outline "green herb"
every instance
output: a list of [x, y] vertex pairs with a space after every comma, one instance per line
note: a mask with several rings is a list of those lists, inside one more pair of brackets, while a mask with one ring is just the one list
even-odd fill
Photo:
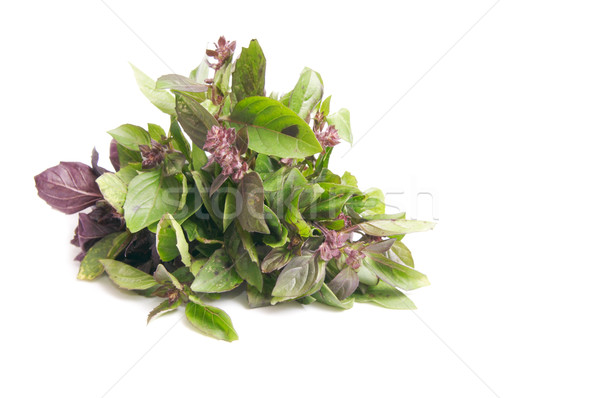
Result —
[[204, 303], [223, 292], [245, 288], [251, 308], [292, 301], [308, 304], [317, 302], [340, 309], [350, 309], [355, 302], [368, 302], [392, 309], [415, 309], [413, 302], [398, 289], [412, 290], [429, 284], [427, 277], [414, 269], [413, 255], [401, 240], [405, 234], [433, 229], [433, 223], [405, 219], [404, 214], [386, 215], [383, 193], [376, 189], [361, 191], [354, 176], [347, 172], [340, 177], [327, 168], [333, 148], [343, 140], [352, 143], [349, 110], [330, 112], [331, 96], [323, 99], [324, 89], [320, 74], [306, 67], [297, 82], [287, 94], [264, 96], [266, 61], [258, 41], [253, 40], [234, 62], [235, 43], [220, 38], [215, 49], [206, 50], [208, 58], [187, 77], [170, 73], [154, 81], [133, 66], [140, 90], [157, 108], [169, 115], [168, 130], [150, 123], [146, 128], [127, 123], [108, 132], [113, 137], [109, 156], [115, 172], [98, 167], [98, 153], [93, 149], [91, 167], [78, 162], [63, 162], [34, 177], [39, 196], [51, 206], [67, 214], [80, 213], [73, 243], [81, 249], [79, 279], [93, 280], [105, 272], [118, 287], [163, 299], [148, 316], [148, 321], [159, 314], [183, 306], [189, 322], [203, 334], [230, 342], [238, 338], [228, 314]]

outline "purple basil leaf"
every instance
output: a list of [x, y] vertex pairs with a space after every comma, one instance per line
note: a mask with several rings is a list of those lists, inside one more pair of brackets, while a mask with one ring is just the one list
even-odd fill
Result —
[[95, 147], [94, 146], [92, 153], [91, 160], [92, 168], [97, 177], [107, 172], [107, 170], [99, 166], [98, 165], [99, 155]]
[[109, 152], [110, 161], [114, 168], [117, 173], [120, 169], [120, 165], [118, 148], [118, 144], [116, 140], [112, 138], [110, 145], [110, 154]]
[[48, 169], [34, 177], [38, 195], [52, 207], [66, 214], [72, 214], [84, 210], [98, 201], [102, 196], [95, 181], [97, 177], [89, 166], [79, 162], [61, 162], [59, 165]]
[[102, 220], [103, 215], [100, 215], [97, 211], [101, 209], [96, 209], [89, 214], [83, 213], [79, 213], [79, 223], [77, 228], [77, 232], [79, 241], [79, 247], [86, 251], [98, 240], [111, 233], [119, 231], [121, 228], [120, 222], [116, 222], [111, 220]]
[[384, 253], [388, 251], [393, 245], [396, 241], [396, 239], [389, 239], [370, 244], [363, 249], [368, 252], [380, 253]]
[[358, 286], [359, 282], [359, 278], [357, 273], [351, 267], [347, 266], [340, 271], [335, 278], [328, 283], [328, 286], [332, 291], [338, 298], [339, 300], [343, 300], [350, 296], [354, 292]]

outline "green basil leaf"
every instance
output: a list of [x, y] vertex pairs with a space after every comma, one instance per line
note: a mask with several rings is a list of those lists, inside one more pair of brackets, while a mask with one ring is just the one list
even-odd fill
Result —
[[164, 130], [161, 126], [155, 124], [149, 123], [148, 124], [148, 133], [152, 139], [153, 139], [158, 142], [159, 142], [164, 138], [166, 137], [166, 134]]
[[352, 308], [354, 303], [354, 298], [348, 298], [344, 300], [339, 300], [329, 287], [325, 284], [323, 284], [320, 290], [316, 293], [311, 296], [321, 303], [337, 308], [345, 310]]
[[299, 210], [303, 210], [307, 207], [311, 205], [315, 202], [322, 196], [325, 191], [319, 184], [308, 184], [302, 188], [302, 190], [298, 199], [298, 206]]
[[183, 290], [183, 287], [177, 278], [173, 275], [167, 271], [163, 264], [159, 264], [156, 270], [153, 275], [154, 279], [160, 284], [171, 284], [179, 290]]
[[214, 81], [214, 85], [223, 95], [227, 95], [229, 91], [230, 87], [230, 81], [232, 73], [233, 68], [233, 64], [229, 61], [228, 61], [218, 70], [215, 72]]
[[323, 94], [323, 83], [320, 74], [308, 68], [304, 68], [298, 81], [290, 96], [288, 106], [292, 110], [298, 114], [303, 120], [307, 120], [315, 106], [321, 101]]
[[235, 193], [228, 190], [226, 193], [223, 211], [223, 230], [227, 230], [229, 226], [237, 216], [238, 208], [237, 200], [237, 196]]
[[279, 102], [286, 107], [288, 107], [289, 103], [289, 99], [291, 95], [292, 92], [291, 91], [287, 93], [284, 93], [278, 101]]
[[199, 65], [195, 69], [191, 71], [189, 77], [194, 81], [198, 83], [204, 83], [208, 77], [210, 69], [208, 61], [207, 56], [205, 55]]
[[191, 268], [187, 267], [181, 267], [175, 270], [174, 270], [172, 274], [171, 275], [181, 283], [186, 283], [184, 284], [192, 283], [194, 279], [195, 275], [191, 272]]
[[259, 153], [286, 158], [303, 158], [321, 152], [322, 148], [316, 138], [314, 133], [307, 123], [294, 112], [277, 101], [264, 97], [248, 97], [238, 103], [229, 117], [232, 122], [239, 125], [246, 125], [248, 128], [249, 148]]
[[151, 142], [149, 133], [141, 127], [130, 124], [125, 124], [108, 132], [117, 142], [117, 143], [126, 148], [133, 151], [139, 152], [139, 145], [150, 145]]
[[435, 223], [427, 221], [399, 219], [383, 219], [381, 220], [376, 220], [368, 221], [358, 224], [358, 227], [364, 232], [369, 235], [376, 236], [385, 236], [418, 232], [422, 232], [434, 229]]
[[352, 296], [357, 302], [370, 303], [376, 304], [385, 308], [391, 309], [414, 310], [417, 308], [413, 302], [403, 293], [394, 287], [381, 282], [375, 286], [370, 286], [366, 288], [364, 293], [357, 292]]
[[254, 243], [251, 234], [244, 230], [237, 220], [233, 226], [228, 229], [225, 233], [225, 248], [230, 257], [234, 260], [234, 265], [238, 274], [251, 285], [255, 286], [259, 291], [262, 290], [263, 283], [262, 274], [258, 265], [259, 263], [258, 254]]
[[351, 193], [341, 194], [332, 193], [326, 191], [322, 196], [302, 213], [307, 219], [316, 220], [322, 219], [329, 220], [336, 218], [341, 213], [342, 209], [348, 200], [352, 195]]
[[286, 248], [282, 247], [278, 247], [273, 249], [266, 255], [261, 264], [261, 269], [263, 273], [270, 273], [274, 271], [278, 270], [282, 268], [289, 263], [293, 255], [291, 251]]
[[354, 187], [358, 188], [358, 183], [356, 177], [349, 172], [347, 171], [342, 175], [341, 180], [343, 185]]
[[156, 235], [156, 246], [158, 254], [163, 261], [171, 261], [180, 256], [183, 263], [189, 267], [192, 261], [189, 252], [189, 247], [182, 229], [178, 222], [173, 217], [171, 214], [165, 214], [158, 224]]
[[230, 318], [225, 312], [218, 308], [191, 301], [187, 303], [185, 311], [186, 316], [190, 323], [202, 333], [210, 337], [231, 342], [238, 339], [238, 336], [233, 326]]
[[292, 206], [298, 206], [299, 200], [302, 190], [309, 187], [306, 179], [297, 168], [281, 168], [276, 172], [267, 177], [264, 183], [264, 188], [270, 207], [278, 216], [282, 217], [286, 209]]
[[321, 102], [319, 109], [320, 111], [324, 116], [328, 116], [329, 115], [330, 107], [331, 95]]
[[154, 105], [163, 112], [170, 115], [175, 115], [175, 100], [172, 94], [166, 91], [161, 90], [157, 90], [155, 81], [146, 75], [134, 65], [130, 64], [133, 70], [138, 86], [141, 91], [150, 101]]
[[[189, 269], [193, 277], [191, 281], [192, 282], [194, 281], [195, 277], [200, 270], [208, 260], [208, 258], [197, 258], [192, 262], [192, 266]], [[183, 269], [183, 266], [182, 268], [179, 269]]]
[[363, 265], [387, 283], [393, 286], [406, 290], [411, 290], [430, 285], [428, 278], [423, 274], [407, 266], [397, 263], [378, 253], [367, 253], [367, 257], [363, 261]]
[[121, 167], [119, 171], [114, 174], [121, 179], [124, 183], [128, 185], [134, 177], [138, 175], [140, 173], [137, 171], [141, 170], [141, 164], [139, 168], [133, 165], [128, 165], [124, 167]]
[[273, 297], [272, 303], [294, 299], [307, 295], [311, 295], [316, 291], [320, 290], [325, 276], [325, 263], [310, 255], [295, 256], [283, 269], [278, 278], [272, 293]]
[[207, 164], [208, 160], [207, 156], [203, 149], [199, 148], [196, 144], [192, 144], [192, 169], [199, 172]]
[[406, 245], [400, 241], [396, 240], [391, 248], [391, 252], [388, 252], [390, 259], [410, 267], [414, 269], [414, 262], [412, 254]]
[[391, 239], [384, 240], [377, 242], [375, 242], [367, 244], [364, 248], [364, 250], [368, 252], [381, 253], [385, 253], [389, 251], [396, 241], [397, 240], [393, 238]]
[[164, 75], [159, 78], [156, 83], [156, 89], [162, 90], [167, 89], [185, 92], [201, 93], [208, 91], [208, 86], [204, 84], [201, 84], [191, 79], [181, 75], [175, 74], [167, 74], [169, 75]]
[[213, 254], [197, 273], [194, 281], [190, 287], [194, 292], [211, 293], [218, 293], [232, 290], [241, 284], [243, 280], [237, 273], [233, 266], [229, 257], [223, 249], [218, 249]]
[[136, 170], [141, 170], [142, 157], [139, 148], [137, 151], [133, 151], [126, 148], [119, 144], [117, 144], [117, 149], [120, 167], [119, 172], [125, 168], [130, 167]]
[[201, 148], [203, 147], [206, 139], [208, 130], [214, 126], [218, 126], [218, 122], [209, 111], [204, 108], [198, 101], [182, 94], [176, 93], [176, 105], [177, 119], [194, 144]]
[[147, 323], [149, 323], [156, 315], [176, 309], [182, 304], [182, 300], [181, 299], [177, 299], [177, 300], [171, 303], [168, 299], [162, 302], [149, 313], [147, 319]]
[[361, 283], [368, 286], [372, 286], [376, 285], [379, 281], [379, 279], [376, 274], [375, 274], [365, 266], [360, 266], [357, 273], [358, 274], [360, 283]]
[[350, 123], [350, 115], [348, 110], [342, 107], [337, 113], [327, 116], [326, 120], [329, 125], [334, 126], [337, 130], [340, 138], [352, 144], [353, 142], [353, 137], [351, 128]]
[[346, 206], [350, 208], [355, 212], [361, 215], [363, 218], [372, 215], [385, 213], [385, 198], [383, 192], [379, 189], [373, 188], [366, 191], [362, 195], [353, 197], [349, 200]]
[[125, 202], [127, 191], [127, 185], [117, 174], [106, 172], [96, 179], [96, 182], [104, 198], [118, 213], [123, 214], [123, 206]]
[[270, 230], [270, 234], [263, 237], [263, 242], [268, 245], [272, 247], [278, 247], [282, 246], [286, 244], [288, 240], [288, 231], [281, 223], [277, 216], [269, 207], [265, 205], [264, 208], [265, 220]]
[[[186, 164], [186, 158], [182, 153], [178, 152], [172, 152], [166, 154], [163, 161], [163, 175], [168, 176], [181, 175]], [[184, 177], [181, 182], [184, 183], [185, 179]], [[184, 196], [181, 200], [185, 200]]]
[[178, 122], [176, 116], [172, 116], [169, 131], [170, 136], [173, 138], [173, 147], [180, 152], [189, 160], [191, 159], [191, 154], [190, 145], [186, 138], [184, 137]]
[[119, 261], [107, 259], [99, 260], [111, 280], [120, 287], [129, 290], [142, 290], [151, 288], [157, 286], [158, 284], [152, 276], [129, 265]]
[[366, 221], [381, 220], [406, 219], [406, 215], [405, 211], [400, 213], [388, 214], [367, 214], [362, 216], [361, 218]]
[[251, 261], [258, 263], [259, 261], [257, 250], [252, 238], [251, 234], [243, 229], [239, 222], [235, 222], [236, 232], [239, 237], [243, 247], [245, 251], [249, 254]]
[[250, 308], [266, 307], [271, 305], [271, 296], [272, 290], [275, 284], [275, 278], [265, 274], [262, 292], [256, 288], [251, 285], [247, 285], [246, 289], [247, 293], [248, 303]]
[[359, 278], [356, 271], [349, 266], [345, 266], [327, 285], [336, 296], [341, 300], [343, 300], [350, 296], [357, 288], [359, 284]]
[[222, 225], [222, 222], [216, 215], [213, 208], [211, 199], [209, 195], [210, 184], [206, 172], [202, 171], [192, 171], [191, 173], [198, 191], [199, 195], [206, 210], [212, 219], [218, 226]]
[[124, 232], [117, 232], [107, 235], [97, 242], [89, 249], [81, 263], [77, 277], [79, 280], [92, 280], [98, 277], [104, 272], [104, 268], [100, 262], [103, 259], [113, 259], [122, 252], [129, 243], [132, 237], [130, 233], [126, 231]]
[[242, 207], [238, 219], [243, 229], [248, 232], [256, 232], [266, 234], [270, 232], [264, 218], [264, 192], [261, 177], [255, 172], [250, 172], [244, 176], [240, 183], [238, 188], [240, 197], [242, 198]]
[[266, 60], [262, 50], [257, 40], [252, 40], [247, 48], [243, 48], [240, 55], [235, 64], [235, 70], [232, 75], [232, 91], [235, 101], [238, 102], [248, 97], [264, 95], [265, 76], [266, 68]]
[[164, 177], [160, 169], [156, 169], [142, 173], [132, 179], [129, 186], [124, 206], [124, 215], [127, 226], [131, 232], [136, 232], [159, 220], [165, 213], [175, 213], [179, 207], [181, 196], [181, 186], [179, 181], [174, 177]]
[[267, 174], [275, 172], [275, 164], [272, 158], [267, 155], [262, 154], [258, 154], [256, 158], [254, 170], [260, 174], [262, 178], [265, 178]]
[[244, 250], [238, 251], [238, 255], [235, 259], [234, 265], [237, 272], [239, 276], [243, 279], [250, 285], [254, 286], [258, 291], [262, 291], [263, 285], [263, 280], [262, 273], [259, 267], [257, 262], [252, 261], [248, 252]]
[[297, 206], [297, 199], [291, 203], [290, 207], [286, 210], [285, 215], [285, 221], [290, 229], [296, 232], [300, 236], [305, 238], [310, 236], [312, 231], [312, 227], [305, 221]]
[[[193, 215], [199, 210], [202, 205], [202, 201], [199, 193], [195, 186], [186, 189], [188, 189], [187, 195], [185, 195], [185, 202], [181, 208], [182, 202], [180, 201], [177, 212], [173, 213], [174, 218], [180, 225]], [[187, 182], [185, 182], [185, 186], [187, 187]], [[186, 181], [184, 179], [182, 182]]]

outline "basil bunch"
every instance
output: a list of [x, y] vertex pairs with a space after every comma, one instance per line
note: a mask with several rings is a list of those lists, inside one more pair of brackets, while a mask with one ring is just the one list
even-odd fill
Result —
[[330, 97], [323, 99], [323, 85], [320, 74], [306, 67], [294, 88], [282, 96], [264, 94], [266, 61], [257, 40], [253, 40], [234, 63], [235, 43], [220, 38], [214, 50], [207, 50], [207, 57], [188, 77], [171, 74], [154, 81], [133, 66], [135, 77], [142, 92], [154, 105], [171, 117], [168, 131], [153, 123], [145, 127], [126, 124], [111, 131], [110, 160], [116, 172], [110, 172], [98, 166], [98, 153], [93, 150], [91, 167], [77, 162], [63, 162], [34, 177], [39, 196], [56, 209], [68, 214], [79, 213], [79, 221], [72, 243], [81, 249], [78, 279], [91, 280], [106, 272], [112, 281], [122, 288], [165, 299], [148, 315], [148, 321], [157, 314], [184, 306], [188, 320], [204, 334], [231, 342], [238, 337], [226, 312], [205, 303], [218, 298], [220, 293], [245, 287], [250, 308], [294, 300], [307, 304], [317, 301], [340, 309], [350, 309], [354, 302], [371, 302], [387, 308], [412, 309], [416, 307], [398, 288], [409, 291], [429, 284], [426, 276], [415, 270], [411, 253], [401, 241], [405, 234], [432, 229], [433, 223], [405, 219], [404, 214], [385, 215], [384, 195], [378, 188], [361, 192], [354, 177], [347, 172], [340, 176], [327, 169], [332, 150], [342, 139], [352, 143], [349, 112], [345, 109], [330, 113]]

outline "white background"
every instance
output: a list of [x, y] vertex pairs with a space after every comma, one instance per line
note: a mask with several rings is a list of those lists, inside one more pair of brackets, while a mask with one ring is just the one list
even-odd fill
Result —
[[[256, 396], [555, 397], [599, 397], [599, 242], [600, 203], [598, 142], [600, 98], [600, 10], [596, 1], [501, 1], [490, 10], [494, 1], [294, 2], [107, 1], [114, 13], [101, 1], [59, 1], [3, 2], [0, 8], [2, 161], [2, 231], [0, 395], [7, 397]], [[163, 316], [146, 326], [145, 315], [158, 302], [118, 291], [106, 278], [91, 283], [76, 280], [75, 249], [68, 244], [77, 220], [51, 209], [37, 197], [32, 176], [63, 160], [87, 162], [94, 144], [106, 161], [109, 139], [105, 132], [123, 123], [168, 123], [167, 117], [148, 103], [137, 88], [128, 64], [129, 60], [154, 78], [172, 71], [186, 75], [201, 59], [205, 47], [223, 34], [238, 41], [238, 49], [257, 37], [267, 57], [267, 91], [291, 89], [304, 65], [321, 72], [333, 109], [349, 107], [357, 145], [338, 147], [333, 170], [354, 172], [362, 188], [377, 186], [387, 192], [406, 192], [389, 198], [393, 205], [404, 205], [412, 217], [432, 218], [427, 197], [415, 208], [414, 199], [417, 192], [432, 192], [439, 224], [433, 232], [406, 237], [419, 269], [428, 275], [433, 285], [410, 294], [419, 311], [392, 311], [364, 304], [343, 313], [316, 305], [249, 310], [241, 296], [216, 303], [230, 314], [241, 339], [231, 344], [203, 337], [179, 320], [183, 311]]]

